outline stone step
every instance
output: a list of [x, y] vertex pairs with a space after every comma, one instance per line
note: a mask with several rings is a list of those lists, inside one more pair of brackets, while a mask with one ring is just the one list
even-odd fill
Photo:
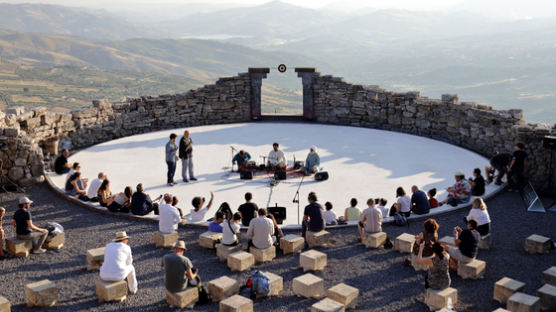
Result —
[[556, 266], [552, 266], [552, 267], [546, 270], [542, 273], [542, 283], [545, 284], [550, 284], [554, 286], [556, 286]]
[[202, 247], [210, 249], [214, 249], [216, 248], [216, 244], [220, 242], [222, 238], [222, 233], [219, 233], [209, 231], [202, 233], [199, 237], [199, 245]]
[[254, 255], [255, 259], [255, 262], [260, 263], [267, 262], [271, 262], [276, 256], [276, 248], [275, 246], [271, 246], [265, 249], [260, 249], [255, 247], [251, 247], [249, 248], [249, 252]]
[[49, 236], [46, 240], [42, 247], [46, 249], [53, 250], [59, 250], [64, 246], [65, 242], [65, 232], [62, 232], [57, 235], [52, 237]]
[[432, 310], [439, 310], [447, 307], [448, 303], [450, 297], [453, 306], [457, 303], [457, 290], [453, 288], [449, 287], [442, 290], [434, 290], [429, 288], [425, 292], [425, 298], [424, 303]]
[[255, 257], [253, 254], [243, 251], [239, 251], [228, 255], [227, 260], [227, 266], [233, 271], [244, 271], [252, 267], [255, 263]]
[[87, 266], [87, 270], [92, 270], [99, 269], [102, 264], [104, 260], [104, 257], [105, 247], [99, 247], [101, 248], [97, 248], [88, 250], [86, 256], [88, 265]]
[[551, 285], [549, 284], [545, 284], [537, 291], [537, 295], [540, 299], [540, 306], [541, 310], [546, 311], [556, 311], [556, 286]]

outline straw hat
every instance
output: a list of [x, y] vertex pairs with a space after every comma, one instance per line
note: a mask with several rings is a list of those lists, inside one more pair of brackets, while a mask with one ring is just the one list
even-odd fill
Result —
[[118, 242], [123, 240], [129, 238], [129, 237], [125, 231], [119, 231], [121, 232], [117, 232], [114, 240], [112, 241], [117, 242]]
[[23, 196], [25, 197], [20, 197], [18, 201], [19, 204], [23, 204], [32, 203], [34, 202], [32, 201], [27, 197]]
[[175, 248], [179, 248], [185, 250], [187, 250], [186, 246], [184, 242], [185, 241], [179, 240], [181, 241], [177, 241], [173, 246]]
[[456, 171], [454, 174], [454, 176], [463, 176], [464, 174], [460, 171]]

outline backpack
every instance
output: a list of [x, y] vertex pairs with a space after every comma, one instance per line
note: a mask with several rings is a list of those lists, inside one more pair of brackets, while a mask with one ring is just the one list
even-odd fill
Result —
[[257, 294], [268, 294], [270, 291], [270, 281], [269, 277], [258, 270], [253, 270], [251, 273], [250, 278], [252, 281], [252, 287], [251, 291]]
[[396, 213], [394, 216], [394, 224], [398, 226], [403, 226], [408, 225], [408, 223], [406, 217], [399, 213]]
[[198, 275], [196, 279], [197, 284], [194, 286], [197, 288], [198, 292], [198, 300], [196, 304], [200, 305], [207, 304], [210, 302], [210, 298], [209, 293], [206, 287], [202, 285], [201, 279]]

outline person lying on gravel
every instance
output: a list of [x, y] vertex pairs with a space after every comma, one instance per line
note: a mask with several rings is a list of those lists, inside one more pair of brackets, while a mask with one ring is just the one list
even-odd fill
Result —
[[134, 269], [131, 248], [127, 245], [129, 237], [124, 230], [116, 233], [116, 236], [113, 242], [108, 243], [105, 248], [104, 261], [100, 269], [100, 278], [105, 281], [115, 282], [127, 279], [128, 287], [131, 294], [137, 293], [138, 288], [137, 284], [135, 268]]
[[18, 201], [19, 208], [14, 214], [12, 222], [13, 226], [16, 227], [16, 235], [17, 239], [24, 240], [32, 240], [33, 252], [36, 253], [44, 253], [46, 250], [41, 247], [44, 243], [48, 235], [48, 230], [38, 227], [33, 224], [30, 212], [28, 211], [32, 202], [29, 198], [25, 197], [21, 197]]
[[180, 292], [186, 289], [188, 285], [195, 286], [198, 275], [198, 269], [193, 267], [192, 262], [188, 258], [184, 256], [184, 253], [187, 249], [184, 242], [180, 240], [173, 245], [173, 252], [165, 255], [162, 262], [165, 270], [165, 284], [166, 290], [172, 293]]

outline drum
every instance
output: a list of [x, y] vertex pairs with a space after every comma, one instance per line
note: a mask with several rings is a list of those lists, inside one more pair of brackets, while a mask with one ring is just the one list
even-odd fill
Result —
[[250, 169], [257, 169], [257, 166], [255, 161], [248, 161], [246, 165], [247, 168]]

